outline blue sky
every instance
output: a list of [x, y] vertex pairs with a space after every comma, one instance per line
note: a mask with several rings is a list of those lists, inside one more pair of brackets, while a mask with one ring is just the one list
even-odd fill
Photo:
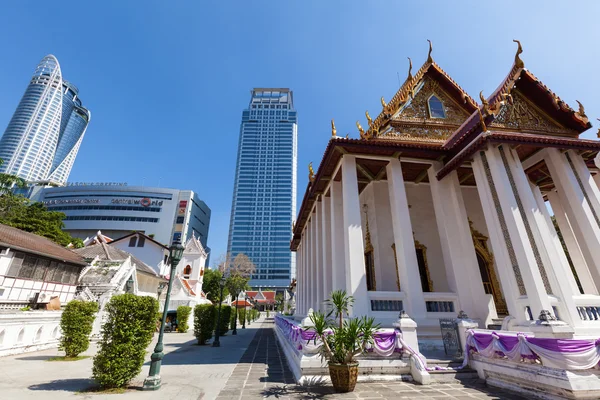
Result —
[[504, 1], [500, 2], [464, 1], [252, 1], [141, 1], [53, 2], [21, 1], [2, 4], [0, 15], [0, 131], [4, 131], [38, 61], [49, 52], [57, 56], [65, 78], [79, 87], [82, 100], [92, 113], [92, 120], [69, 180], [74, 181], [113, 181], [196, 190], [213, 211], [209, 239], [214, 261], [226, 247], [241, 110], [248, 105], [251, 87], [291, 87], [299, 117], [299, 150], [298, 203], [302, 198], [307, 181], [307, 164], [311, 161], [318, 165], [330, 135], [330, 119], [335, 117], [338, 133], [357, 138], [356, 119], [366, 126], [364, 112], [368, 109], [374, 118], [380, 109], [379, 97], [391, 98], [407, 73], [407, 55], [412, 58], [416, 71], [427, 58], [427, 38], [434, 42], [434, 59], [472, 96], [491, 93], [510, 70], [516, 48], [512, 38], [522, 40], [524, 65], [575, 109], [576, 99], [582, 102], [595, 127], [582, 136], [589, 138], [596, 136], [600, 107], [598, 73], [600, 61], [599, 1]]

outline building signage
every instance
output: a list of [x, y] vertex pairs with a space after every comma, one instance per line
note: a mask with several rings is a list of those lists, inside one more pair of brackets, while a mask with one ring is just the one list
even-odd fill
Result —
[[163, 200], [152, 200], [149, 198], [143, 198], [141, 199], [112, 199], [111, 202], [113, 204], [123, 204], [140, 205], [144, 207], [155, 206], [162, 206], [163, 204]]
[[49, 200], [43, 201], [43, 204], [46, 205], [68, 204], [99, 204], [99, 199], [59, 199], [55, 200]]
[[173, 236], [173, 242], [181, 242], [182, 233], [180, 232], [175, 232]]
[[127, 186], [127, 183], [109, 182], [95, 182], [97, 183], [89, 182], [69, 182], [65, 185], [68, 186]]

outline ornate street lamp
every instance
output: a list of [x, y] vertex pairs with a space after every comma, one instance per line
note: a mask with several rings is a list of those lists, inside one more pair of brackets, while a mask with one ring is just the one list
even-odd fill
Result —
[[236, 293], [235, 301], [234, 318], [234, 325], [232, 333], [232, 335], [237, 335], [237, 313], [238, 305], [239, 293]]
[[244, 308], [245, 312], [244, 313], [244, 317], [243, 322], [242, 329], [245, 329], [245, 326], [247, 317], [246, 313], [247, 311], [246, 306], [248, 299], [247, 293], [245, 293], [244, 300]]
[[219, 301], [218, 316], [217, 323], [215, 331], [215, 339], [212, 345], [212, 347], [220, 347], [220, 340], [219, 335], [220, 331], [221, 319], [220, 321], [221, 315], [221, 309], [223, 298], [223, 292], [226, 280], [226, 278], [225, 274], [223, 274], [220, 281], [220, 294]]
[[[164, 356], [163, 349], [163, 340], [164, 330], [169, 304], [173, 281], [175, 278], [176, 268], [182, 257], [184, 250], [184, 248], [178, 240], [171, 245], [169, 257], [171, 267], [170, 274], [161, 323], [158, 340], [151, 358], [151, 362], [149, 375], [145, 380], [143, 386], [143, 390], [158, 390], [161, 386], [160, 370], [162, 360]], [[163, 289], [159, 286], [159, 297]]]

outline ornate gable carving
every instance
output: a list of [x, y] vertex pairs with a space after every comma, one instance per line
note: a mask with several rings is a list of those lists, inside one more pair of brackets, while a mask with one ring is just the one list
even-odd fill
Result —
[[[391, 119], [389, 129], [377, 136], [377, 139], [437, 142], [443, 142], [469, 117], [469, 113], [455, 101], [442, 89], [437, 81], [426, 76], [421, 84], [417, 87], [413, 98], [406, 102]], [[441, 100], [444, 106], [445, 118], [430, 118], [428, 100], [433, 95]]]
[[543, 134], [566, 135], [577, 135], [576, 131], [564, 127], [553, 120], [529, 101], [516, 89], [511, 92], [512, 101], [507, 101], [498, 112], [491, 125], [493, 127], [521, 131], [530, 131]]
[[[392, 119], [398, 121], [428, 123], [460, 126], [470, 115], [450, 97], [440, 86], [438, 82], [428, 77], [425, 77], [421, 87], [417, 89], [417, 92], [412, 100], [406, 103]], [[446, 118], [430, 118], [428, 104], [428, 100], [433, 95], [437, 96], [443, 103], [446, 115]]]

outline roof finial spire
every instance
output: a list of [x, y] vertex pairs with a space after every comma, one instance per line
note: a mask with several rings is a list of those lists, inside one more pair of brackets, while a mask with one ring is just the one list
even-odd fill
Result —
[[331, 123], [332, 133], [331, 132], [332, 137], [336, 137], [337, 135], [337, 131], [335, 126], [334, 119], [331, 119]]
[[309, 164], [308, 168], [309, 170], [309, 182], [312, 183], [313, 183], [315, 179], [314, 176], [314, 171], [312, 165], [312, 160]]
[[587, 118], [584, 107], [580, 101], [576, 100], [579, 106], [578, 113], [582, 118]]
[[[600, 128], [599, 128], [597, 133], [597, 137], [600, 138]], [[600, 118], [597, 118], [598, 121], [600, 121]]]
[[384, 109], [387, 107], [387, 103], [386, 103], [384, 98], [382, 95], [381, 100], [381, 104]]
[[411, 74], [412, 68], [412, 61], [410, 57], [407, 57], [409, 61], [409, 68], [407, 80], [409, 81], [412, 80], [413, 76], [412, 78], [412, 72]]
[[524, 63], [519, 56], [523, 51], [521, 44], [519, 40], [514, 40], [512, 41], [518, 44], [518, 48], [516, 53], [515, 56], [515, 64], [517, 67], [518, 68], [524, 68]]
[[480, 99], [482, 103], [483, 108], [483, 112], [486, 114], [489, 114], [489, 104], [488, 102], [483, 95], [483, 91], [480, 91]]
[[432, 55], [432, 44], [431, 40], [427, 39], [427, 40], [429, 43], [429, 49], [427, 61], [428, 63], [432, 63], [433, 62]]
[[360, 138], [362, 139], [366, 139], [365, 132], [359, 121], [356, 121], [356, 125], [358, 129], [360, 134]]
[[368, 111], [368, 109], [365, 113], [366, 117], [367, 118], [369, 127], [371, 127], [373, 123], [373, 121]]

